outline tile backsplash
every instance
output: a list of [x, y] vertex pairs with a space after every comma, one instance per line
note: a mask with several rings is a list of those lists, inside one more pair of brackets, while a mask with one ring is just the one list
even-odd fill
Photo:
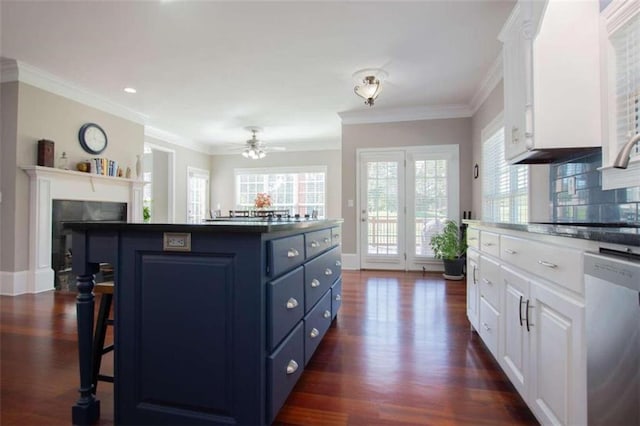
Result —
[[552, 211], [552, 221], [593, 222], [640, 222], [640, 186], [619, 189], [607, 190], [601, 190], [601, 172], [597, 170], [602, 164], [602, 155], [597, 153], [568, 161], [564, 163], [552, 164], [550, 168], [550, 192]]

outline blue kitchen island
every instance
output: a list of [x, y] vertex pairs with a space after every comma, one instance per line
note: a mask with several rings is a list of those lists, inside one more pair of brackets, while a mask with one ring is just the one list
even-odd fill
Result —
[[218, 424], [262, 425], [272, 422], [337, 314], [341, 301], [341, 277], [340, 220], [291, 220], [218, 221], [195, 225], [88, 222], [69, 223], [64, 226], [72, 230], [73, 268], [77, 278], [78, 345], [81, 382], [80, 397], [72, 409], [73, 424], [92, 424], [100, 417], [100, 407], [91, 383], [91, 353], [94, 311], [94, 275], [102, 262], [113, 264], [115, 289], [115, 370], [114, 395], [115, 423], [119, 425]]

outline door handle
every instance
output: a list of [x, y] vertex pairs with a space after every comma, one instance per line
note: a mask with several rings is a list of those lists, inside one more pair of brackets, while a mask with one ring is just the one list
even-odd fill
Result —
[[522, 307], [523, 303], [523, 297], [521, 294], [519, 302], [519, 321], [521, 328], [523, 325]]

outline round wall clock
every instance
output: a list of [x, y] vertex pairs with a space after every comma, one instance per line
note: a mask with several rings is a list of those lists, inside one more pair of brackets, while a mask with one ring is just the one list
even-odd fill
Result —
[[94, 123], [86, 123], [79, 129], [79, 140], [80, 144], [85, 151], [91, 154], [97, 155], [104, 151], [107, 145], [107, 136], [104, 130], [98, 125]]

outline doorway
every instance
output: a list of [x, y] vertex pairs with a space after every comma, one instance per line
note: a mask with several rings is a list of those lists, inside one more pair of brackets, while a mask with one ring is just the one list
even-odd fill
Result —
[[432, 235], [440, 231], [447, 219], [459, 220], [459, 145], [435, 145], [433, 146], [407, 147], [392, 149], [364, 149], [358, 151], [358, 193], [360, 265], [362, 269], [415, 270], [435, 270], [441, 268], [441, 262], [434, 259], [429, 242]]

